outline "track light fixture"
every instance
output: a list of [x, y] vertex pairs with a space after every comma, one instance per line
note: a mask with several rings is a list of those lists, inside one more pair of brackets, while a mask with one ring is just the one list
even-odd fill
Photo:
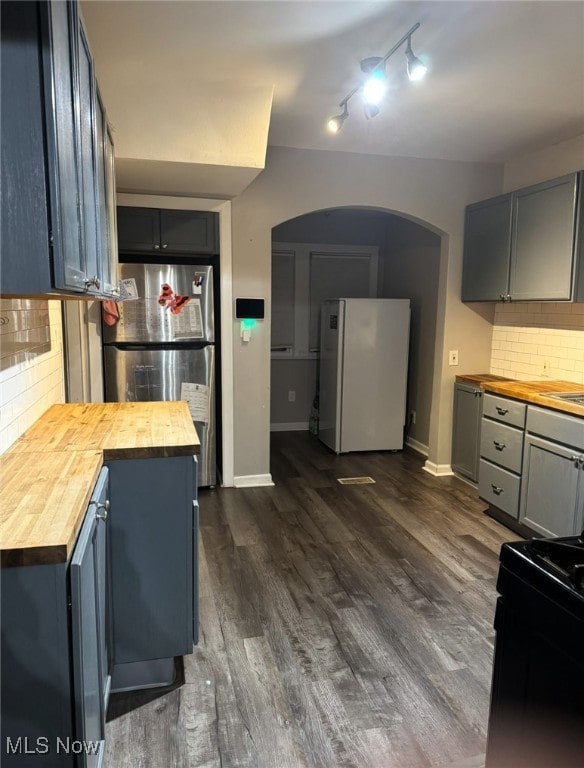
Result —
[[405, 53], [407, 60], [407, 68], [409, 79], [413, 81], [420, 80], [425, 74], [428, 67], [413, 53], [411, 45], [411, 37], [421, 24], [417, 23], [382, 57], [369, 57], [360, 62], [362, 71], [368, 75], [367, 79], [351, 90], [339, 103], [342, 113], [329, 119], [327, 125], [329, 132], [338, 133], [348, 116], [348, 102], [357, 92], [361, 91], [364, 103], [365, 115], [367, 119], [374, 117], [380, 112], [379, 105], [383, 98], [387, 87], [385, 72], [385, 65], [388, 59], [407, 41]]
[[411, 47], [411, 37], [409, 37], [405, 53], [407, 60], [407, 68], [409, 79], [412, 81], [418, 81], [423, 78], [427, 71], [426, 65], [418, 58], [414, 54]]
[[337, 133], [341, 129], [344, 122], [349, 115], [347, 106], [347, 102], [339, 104], [342, 108], [342, 113], [334, 117], [330, 118], [327, 124], [328, 130], [332, 133]]

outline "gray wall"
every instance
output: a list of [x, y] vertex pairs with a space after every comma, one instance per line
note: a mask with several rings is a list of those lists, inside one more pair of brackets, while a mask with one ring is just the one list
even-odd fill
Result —
[[[408, 411], [416, 410], [416, 423], [410, 427], [409, 436], [426, 448], [428, 444], [432, 390], [440, 249], [440, 237], [423, 227], [399, 216], [378, 211], [340, 208], [312, 213], [274, 227], [272, 234], [273, 242], [306, 242], [323, 244], [372, 245], [379, 247], [379, 267], [378, 296], [388, 298], [411, 298], [412, 305], [410, 360], [408, 390]], [[315, 360], [273, 359], [271, 374], [271, 425], [294, 424], [300, 426], [307, 423], [316, 388], [317, 364]], [[296, 392], [296, 401], [290, 404], [288, 396], [290, 389]]]
[[[484, 371], [489, 364], [492, 332], [492, 308], [485, 314], [460, 302], [464, 208], [466, 204], [497, 194], [502, 187], [502, 166], [410, 158], [382, 157], [325, 151], [295, 150], [272, 146], [268, 151], [265, 170], [232, 203], [232, 282], [234, 296], [262, 296], [268, 299], [266, 310], [270, 317], [272, 229], [282, 223], [314, 211], [342, 207], [364, 207], [397, 214], [421, 224], [441, 236], [436, 335], [428, 459], [425, 467], [431, 472], [449, 471], [454, 374]], [[233, 321], [234, 346], [233, 369], [235, 484], [269, 481], [270, 408], [270, 322], [267, 318], [254, 332], [251, 343], [240, 344], [237, 322]], [[457, 369], [448, 367], [448, 349], [458, 349], [460, 364]]]

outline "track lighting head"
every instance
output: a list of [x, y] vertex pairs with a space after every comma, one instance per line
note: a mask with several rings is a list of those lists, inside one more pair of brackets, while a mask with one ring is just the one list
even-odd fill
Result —
[[349, 115], [347, 105], [346, 103], [342, 105], [344, 110], [340, 114], [333, 117], [328, 120], [327, 127], [330, 133], [338, 133], [341, 129], [345, 121]]
[[379, 114], [380, 110], [379, 106], [375, 104], [368, 102], [364, 102], [364, 113], [367, 120], [375, 117]]
[[409, 79], [412, 81], [418, 81], [423, 78], [427, 71], [427, 66], [417, 57], [414, 54], [411, 47], [411, 36], [408, 41], [405, 53], [407, 60], [407, 68]]
[[418, 58], [414, 54], [411, 47], [411, 37], [420, 25], [419, 21], [382, 57], [369, 57], [361, 61], [361, 70], [369, 75], [367, 80], [353, 88], [338, 105], [343, 109], [340, 114], [328, 120], [327, 125], [329, 132], [338, 133], [348, 116], [348, 102], [358, 91], [362, 91], [365, 113], [365, 117], [369, 119], [379, 114], [379, 106], [385, 94], [387, 86], [385, 74], [385, 65], [387, 61], [403, 44], [407, 43], [406, 51], [408, 76], [411, 81], [420, 80], [425, 74], [428, 67]]

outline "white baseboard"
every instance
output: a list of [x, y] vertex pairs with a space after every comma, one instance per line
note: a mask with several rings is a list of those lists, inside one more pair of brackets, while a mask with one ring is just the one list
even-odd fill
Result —
[[428, 457], [429, 447], [412, 438], [408, 437], [405, 442], [407, 446], [424, 456]]
[[270, 431], [276, 432], [279, 431], [309, 431], [309, 422], [292, 422], [290, 423], [274, 423], [270, 425]]
[[450, 464], [437, 464], [428, 460], [427, 459], [423, 467], [423, 470], [434, 476], [451, 476], [454, 474]]
[[274, 485], [271, 474], [258, 475], [234, 476], [234, 487], [239, 488], [251, 487], [270, 486]]

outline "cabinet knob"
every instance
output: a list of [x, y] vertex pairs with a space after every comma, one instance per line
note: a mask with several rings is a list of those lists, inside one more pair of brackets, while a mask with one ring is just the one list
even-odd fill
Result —
[[160, 245], [159, 244], [155, 244], [154, 247], [155, 250], [159, 250], [160, 249]]
[[94, 502], [96, 509], [96, 518], [100, 520], [107, 520], [108, 514], [110, 508], [110, 504], [109, 500], [106, 500], [105, 503], [100, 503]]
[[166, 249], [167, 248], [167, 244], [165, 242], [162, 246], [163, 249]]

